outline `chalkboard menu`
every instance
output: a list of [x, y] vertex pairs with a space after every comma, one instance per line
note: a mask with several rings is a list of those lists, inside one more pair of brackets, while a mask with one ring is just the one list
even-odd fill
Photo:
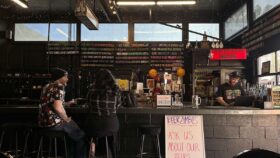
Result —
[[156, 68], [159, 71], [176, 71], [178, 67], [183, 66], [184, 62], [184, 47], [181, 42], [163, 43], [147, 43], [141, 42], [137, 43], [119, 42], [83, 42], [79, 44], [75, 42], [50, 42], [48, 45], [48, 49], [47, 54], [60, 55], [65, 55], [78, 54], [80, 61], [79, 63], [81, 67], [111, 68], [116, 66], [117, 67], [123, 67], [124, 64], [127, 67], [143, 66]]
[[252, 28], [244, 33], [242, 36], [242, 46], [248, 49], [248, 51], [252, 51], [262, 47], [264, 46], [264, 40], [265, 40], [271, 37], [280, 33], [280, 7], [278, 7], [278, 8], [271, 12], [265, 17], [260, 21], [256, 22]]
[[86, 42], [81, 44], [81, 52], [80, 63], [81, 67], [112, 67], [114, 66], [115, 50], [115, 44], [113, 43], [96, 43]]
[[116, 53], [115, 64], [149, 64], [149, 44], [147, 43], [140, 43], [134, 44], [136, 43], [131, 44], [127, 43], [120, 43], [122, 44], [117, 44]]
[[47, 50], [46, 54], [51, 55], [68, 55], [79, 54], [79, 47], [78, 43], [74, 42], [49, 42], [47, 46]]
[[152, 67], [154, 67], [160, 71], [176, 71], [178, 67], [179, 67], [183, 66], [184, 62], [183, 51], [184, 51], [183, 44], [179, 43], [154, 43], [152, 44], [151, 45], [150, 65]]

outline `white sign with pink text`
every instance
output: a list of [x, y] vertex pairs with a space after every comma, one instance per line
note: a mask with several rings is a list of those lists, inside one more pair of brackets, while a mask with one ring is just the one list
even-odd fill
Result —
[[165, 118], [165, 153], [166, 153], [165, 157], [168, 158], [205, 158], [205, 151], [204, 136], [203, 123], [203, 119], [202, 115], [166, 115]]

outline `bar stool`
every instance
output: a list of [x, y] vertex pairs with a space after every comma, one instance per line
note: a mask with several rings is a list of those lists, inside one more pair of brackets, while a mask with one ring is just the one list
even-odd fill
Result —
[[[140, 152], [139, 154], [140, 158], [142, 158], [144, 153], [144, 151], [143, 153], [144, 147], [144, 143], [146, 134], [147, 135], [149, 135], [153, 137], [156, 136], [157, 148], [157, 152], [158, 158], [161, 158], [161, 153], [160, 146], [159, 135], [161, 131], [161, 129], [160, 125], [141, 125], [139, 128], [139, 129], [141, 136]], [[149, 154], [147, 153], [145, 153], [145, 154]]]
[[250, 150], [246, 150], [240, 153], [239, 153], [232, 158], [279, 158], [280, 156], [280, 154], [267, 150], [261, 149], [252, 149]]
[[52, 150], [52, 141], [54, 141], [54, 148], [55, 158], [57, 158], [58, 154], [57, 156], [57, 138], [62, 139], [64, 144], [64, 154], [65, 158], [68, 158], [67, 147], [66, 136], [65, 132], [61, 131], [58, 131], [46, 129], [40, 129], [38, 132], [38, 134], [40, 138], [39, 145], [37, 153], [37, 158], [43, 157], [43, 149], [44, 143], [43, 145], [44, 139], [45, 138], [49, 138], [48, 156], [51, 156]]
[[[106, 151], [106, 158], [110, 158], [109, 147], [108, 140], [108, 136], [103, 136], [105, 137]], [[91, 143], [95, 142], [92, 140], [96, 140], [101, 139], [99, 137], [91, 135], [90, 137], [91, 139], [90, 138], [90, 143]], [[116, 158], [116, 155], [115, 156]]]
[[[3, 147], [6, 140], [8, 140], [9, 146], [5, 152], [10, 154], [14, 156], [16, 158], [20, 157], [24, 157], [26, 156], [29, 138], [30, 135], [35, 125], [34, 125], [31, 123], [23, 123], [14, 122], [10, 123], [6, 123], [1, 126], [1, 131], [2, 131], [0, 139], [0, 150], [2, 151], [6, 150]], [[12, 147], [12, 143], [10, 143], [14, 141], [14, 150]], [[20, 144], [23, 142], [23, 145]], [[24, 139], [21, 138], [24, 137]]]

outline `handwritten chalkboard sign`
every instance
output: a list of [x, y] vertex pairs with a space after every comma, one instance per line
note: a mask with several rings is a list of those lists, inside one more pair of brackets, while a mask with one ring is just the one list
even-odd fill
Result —
[[205, 158], [204, 132], [203, 127], [203, 117], [200, 115], [166, 115], [165, 118], [165, 153], [166, 153], [165, 157], [168, 158]]

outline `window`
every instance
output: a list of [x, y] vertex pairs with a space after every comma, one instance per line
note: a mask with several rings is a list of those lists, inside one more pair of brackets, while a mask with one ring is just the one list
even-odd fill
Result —
[[14, 39], [16, 41], [48, 41], [48, 24], [46, 23], [29, 23], [25, 23], [23, 24], [15, 24], [15, 28]]
[[275, 7], [279, 4], [280, 4], [280, 1], [278, 0], [253, 0], [253, 18], [254, 20], [258, 18]]
[[280, 50], [278, 51], [277, 51], [276, 55], [277, 53], [277, 64], [276, 62], [277, 66], [277, 72], [280, 72]]
[[246, 27], [247, 27], [248, 23], [247, 18], [247, 6], [246, 4], [243, 6], [236, 12], [226, 20], [224, 24], [225, 26], [225, 39], [227, 39], [234, 35], [234, 34], [238, 33], [238, 32]]
[[97, 30], [91, 30], [87, 29], [87, 27], [83, 25], [81, 27], [81, 41], [128, 41], [128, 24], [99, 24], [99, 29]]
[[[208, 35], [219, 38], [219, 24], [217, 23], [208, 24], [198, 23], [196, 24], [193, 23], [189, 24], [189, 30], [201, 33], [204, 34], [205, 32], [207, 36]], [[189, 41], [202, 41], [203, 36], [193, 33], [189, 32]], [[208, 38], [209, 41], [213, 40], [212, 38]]]
[[275, 70], [276, 65], [275, 64], [275, 53], [273, 53], [275, 52], [271, 53], [261, 56], [257, 59], [258, 69], [258, 75], [262, 75], [262, 72], [264, 64], [262, 63], [266, 63], [269, 62], [269, 73], [273, 73], [277, 72]]
[[65, 24], [51, 23], [50, 26], [50, 41], [76, 41], [76, 24]]
[[[134, 41], [182, 41], [182, 30], [161, 24], [154, 23], [152, 24], [139, 24], [139, 23], [134, 25]], [[177, 25], [181, 27], [179, 28], [182, 28], [182, 24], [170, 24], [169, 25], [177, 26]]]

